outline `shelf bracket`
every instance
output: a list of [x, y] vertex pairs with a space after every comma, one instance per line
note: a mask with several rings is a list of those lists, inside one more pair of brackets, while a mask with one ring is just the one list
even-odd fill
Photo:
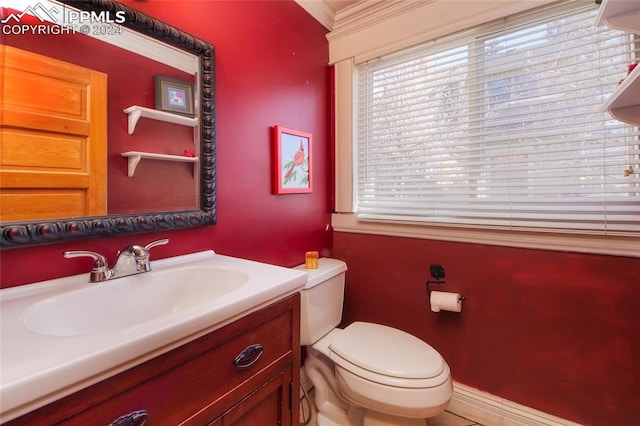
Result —
[[139, 109], [131, 109], [128, 113], [127, 111], [128, 117], [128, 134], [133, 134], [138, 121], [142, 115], [142, 111]]
[[133, 177], [137, 166], [140, 161], [142, 157], [141, 155], [131, 155], [133, 156], [128, 156], [128, 177]]

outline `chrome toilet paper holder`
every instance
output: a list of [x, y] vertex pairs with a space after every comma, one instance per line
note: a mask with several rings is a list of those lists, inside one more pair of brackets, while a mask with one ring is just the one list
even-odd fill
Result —
[[[427, 294], [430, 299], [431, 293], [430, 284], [442, 285], [446, 283], [446, 281], [440, 279], [445, 277], [445, 271], [443, 265], [430, 265], [430, 275], [436, 280], [427, 280], [426, 283]], [[458, 300], [462, 301], [465, 300], [465, 296], [458, 296]]]

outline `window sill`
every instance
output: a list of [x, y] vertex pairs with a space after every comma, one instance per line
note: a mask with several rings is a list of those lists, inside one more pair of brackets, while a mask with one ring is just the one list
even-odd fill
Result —
[[582, 233], [526, 231], [463, 227], [418, 225], [414, 223], [366, 220], [358, 220], [354, 213], [337, 213], [332, 215], [332, 228], [338, 232], [356, 233], [436, 240], [535, 249], [631, 257], [640, 257], [640, 236], [606, 235], [590, 235]]

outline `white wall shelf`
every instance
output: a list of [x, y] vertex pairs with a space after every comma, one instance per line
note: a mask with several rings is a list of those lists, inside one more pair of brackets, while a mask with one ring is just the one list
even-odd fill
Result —
[[640, 66], [637, 66], [630, 74], [625, 77], [624, 81], [620, 84], [607, 102], [603, 107], [603, 110], [608, 110], [613, 117], [620, 121], [638, 126], [640, 126]]
[[128, 133], [133, 134], [138, 121], [142, 117], [191, 127], [195, 127], [198, 121], [196, 117], [190, 117], [154, 109], [133, 105], [123, 110], [128, 116]]
[[145, 152], [133, 151], [121, 153], [122, 157], [128, 158], [128, 176], [133, 177], [137, 166], [141, 159], [161, 160], [165, 161], [186, 162], [194, 163], [194, 164], [198, 161], [198, 157], [192, 157], [161, 154]]
[[[625, 77], [623, 82], [618, 86], [613, 94], [605, 104], [601, 110], [609, 112], [611, 116], [620, 121], [631, 124], [636, 126], [640, 126], [640, 66], [636, 66], [634, 70]], [[596, 26], [606, 25], [611, 28], [640, 35], [640, 1], [636, 0], [603, 0], [599, 8], [598, 15], [596, 19]]]
[[597, 26], [605, 25], [611, 28], [633, 33], [640, 34], [640, 3], [636, 0], [604, 0], [599, 8], [599, 12], [595, 22]]

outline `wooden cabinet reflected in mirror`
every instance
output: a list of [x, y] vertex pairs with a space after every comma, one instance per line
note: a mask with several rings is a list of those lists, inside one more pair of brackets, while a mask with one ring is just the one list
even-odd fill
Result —
[[[5, 36], [6, 50], [15, 48], [46, 58], [57, 64], [69, 64], [106, 77], [106, 126], [87, 123], [85, 127], [100, 130], [105, 134], [85, 138], [93, 144], [85, 145], [77, 141], [51, 144], [39, 150], [34, 146], [43, 136], [39, 110], [30, 112], [31, 116], [23, 116], [19, 125], [2, 118], [3, 133], [13, 132], [3, 148], [10, 147], [12, 155], [2, 155], [1, 171], [3, 183], [20, 187], [5, 177], [23, 173], [20, 154], [37, 151], [38, 170], [29, 172], [44, 182], [57, 181], [61, 187], [80, 187], [70, 177], [98, 181], [104, 192], [85, 190], [65, 200], [58, 198], [48, 184], [38, 188], [43, 197], [30, 200], [33, 213], [26, 215], [20, 203], [26, 198], [12, 195], [13, 189], [2, 188], [2, 223], [1, 246], [5, 248], [39, 244], [81, 238], [199, 226], [215, 223], [215, 168], [214, 47], [209, 44], [117, 2], [100, 0], [48, 2], [41, 3], [64, 8], [63, 13], [71, 9], [105, 12], [125, 18], [122, 27], [126, 34], [112, 34], [107, 42], [75, 32], [71, 34], [26, 34]], [[159, 75], [194, 84], [195, 118], [187, 125], [144, 117], [139, 119], [134, 132], [130, 132], [128, 115], [124, 110], [134, 105], [155, 108], [155, 78]], [[3, 103], [3, 117], [12, 117], [16, 111], [24, 114], [20, 93], [39, 98], [31, 103], [43, 106], [42, 92], [18, 88], [12, 81], [7, 91], [8, 77], [4, 77], [3, 100], [14, 100]], [[83, 89], [65, 88], [81, 99], [99, 101], [99, 88], [87, 86]], [[133, 151], [151, 153], [152, 160], [141, 159], [132, 175], [129, 159], [121, 154]], [[58, 163], [66, 157], [73, 158], [72, 164], [64, 165], [62, 174], [48, 179], [40, 174], [44, 170], [59, 172]], [[77, 122], [73, 114], [86, 115], [98, 112], [100, 108], [75, 106], [75, 110], [68, 119]], [[86, 208], [90, 192], [97, 200], [98, 209]], [[23, 69], [22, 84], [31, 84], [32, 75]], [[164, 161], [165, 156], [173, 158], [188, 157], [190, 161]], [[106, 148], [100, 148], [98, 138], [106, 136]], [[135, 46], [134, 52], [121, 48], [122, 44]], [[93, 165], [81, 156], [93, 154]], [[53, 207], [54, 212], [39, 207], [47, 204]], [[45, 83], [39, 83], [53, 93], [58, 93]], [[19, 126], [20, 137], [13, 137]], [[83, 211], [73, 205], [82, 205]], [[23, 211], [17, 215], [11, 211]]]

